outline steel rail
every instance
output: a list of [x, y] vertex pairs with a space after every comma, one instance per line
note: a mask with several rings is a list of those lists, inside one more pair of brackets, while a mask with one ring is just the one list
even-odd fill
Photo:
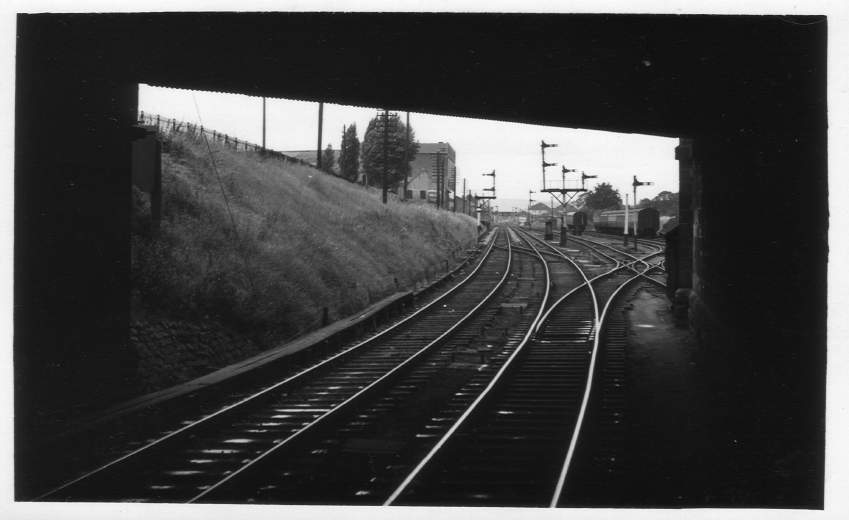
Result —
[[[639, 258], [626, 252], [621, 251], [610, 245], [589, 240], [585, 240], [592, 244], [596, 244], [610, 249], [617, 253], [632, 259], [632, 261], [623, 264], [623, 267], [630, 269], [645, 279], [661, 287], [665, 288], [668, 286], [664, 282], [651, 277], [653, 269], [659, 269], [665, 272], [665, 268], [663, 266], [646, 262], [646, 260], [665, 254], [663, 251], [655, 251]], [[642, 264], [645, 268], [640, 272], [632, 266], [638, 263]]]
[[[524, 239], [537, 253], [544, 260], [538, 249], [529, 241], [528, 236], [540, 242], [573, 265], [585, 281], [560, 298], [544, 312], [536, 317], [536, 324], [533, 328], [535, 335], [545, 322], [558, 307], [572, 295], [586, 286], [593, 299], [593, 328], [594, 332], [592, 354], [588, 368], [586, 383], [582, 397], [581, 404], [561, 471], [549, 507], [556, 507], [564, 488], [565, 482], [578, 442], [592, 393], [592, 388], [595, 383], [595, 375], [602, 328], [612, 302], [624, 287], [643, 276], [634, 266], [642, 260], [638, 259], [627, 263], [621, 262], [599, 251], [598, 253], [612, 259], [615, 267], [592, 278], [588, 278], [581, 267], [561, 251], [544, 241], [524, 231], [519, 231], [520, 235], [524, 235]], [[399, 498], [437, 453], [449, 440], [495, 386], [502, 381], [502, 376], [511, 365], [515, 358], [528, 342], [527, 335], [522, 343], [505, 363], [487, 387], [411, 473], [405, 479], [386, 501], [383, 505], [391, 505]], [[637, 273], [618, 286], [608, 299], [599, 315], [598, 302], [593, 283], [615, 274], [623, 269], [629, 269]]]
[[[633, 257], [635, 257], [629, 253], [621, 250], [609, 244], [595, 240], [590, 239], [585, 237], [573, 237], [573, 239], [609, 248], [622, 254]], [[649, 246], [655, 250], [648, 253], [650, 254], [657, 254], [662, 253], [664, 249], [656, 245], [648, 243]]]
[[[623, 266], [623, 262], [598, 249], [579, 240], [574, 237], [571, 238], [576, 241], [587, 247], [592, 251], [605, 258], [609, 261], [615, 264], [618, 268]], [[562, 251], [538, 236], [523, 230], [523, 233], [544, 244], [551, 249], [559, 254], [563, 255]]]
[[[585, 236], [580, 237], [572, 237], [579, 241], [583, 241], [609, 248], [622, 254], [633, 256], [625, 251], [620, 250], [609, 244], [595, 240], [592, 240]], [[655, 250], [649, 254], [659, 254], [663, 253], [665, 248], [661, 244], [643, 239], [643, 243]], [[607, 236], [598, 236], [592, 235], [593, 238], [598, 239], [610, 239], [613, 237]]]
[[[597, 249], [593, 245], [583, 244], [598, 254], [605, 257], [616, 265], [613, 269], [595, 277], [588, 281], [594, 281], [602, 277], [607, 276], [621, 269], [629, 269], [635, 273], [642, 276], [651, 281], [664, 287], [667, 287], [664, 283], [649, 277], [647, 272], [658, 267], [647, 263], [645, 260], [662, 254], [664, 253], [661, 251], [650, 253], [643, 257], [639, 258], [606, 245], [600, 243], [597, 245], [603, 245], [624, 256], [629, 256], [632, 260], [628, 262], [624, 262], [613, 257]], [[523, 230], [529, 237], [543, 244], [559, 255], [576, 265], [569, 256], [564, 254], [560, 249], [534, 235]], [[640, 262], [645, 265], [646, 269], [641, 272], [632, 266]], [[592, 244], [597, 244], [592, 241], [586, 241]], [[578, 267], [581, 271], [583, 269]]]
[[[618, 286], [608, 298], [600, 315], [596, 312], [595, 332], [593, 346], [587, 378], [580, 408], [572, 434], [567, 451], [549, 507], [556, 507], [559, 501], [565, 486], [565, 481], [573, 459], [588, 406], [595, 377], [595, 370], [598, 354], [601, 335], [604, 322], [611, 304], [620, 291], [626, 286], [639, 278], [644, 277], [657, 283], [658, 282], [639, 272]], [[589, 280], [584, 284], [575, 288], [560, 299], [557, 304], [582, 287], [588, 285], [595, 301], [595, 293], [591, 283], [601, 280], [626, 267], [626, 265], [616, 267]], [[535, 236], [529, 235], [565, 256], [560, 250]], [[660, 253], [652, 253], [651, 257]], [[555, 310], [553, 305], [550, 311]]]
[[[660, 239], [652, 238], [647, 238], [643, 237], [645, 238], [640, 238], [640, 242], [657, 247], [664, 248], [665, 246], [665, 241]], [[595, 231], [585, 231], [583, 235], [591, 236], [597, 238], [608, 238], [621, 237], [621, 235], [617, 235], [607, 234]]]
[[[541, 325], [547, 321], [551, 312], [570, 295], [580, 289], [590, 284], [591, 280], [587, 276], [583, 269], [572, 258], [550, 244], [529, 233], [523, 232], [529, 237], [538, 241], [553, 251], [553, 253], [564, 259], [574, 267], [584, 280], [584, 283], [578, 285], [561, 297], [547, 309], [543, 316], [537, 324], [535, 331], [536, 334], [541, 327]], [[590, 292], [594, 307], [594, 319], [596, 321], [599, 313], [598, 302], [595, 293], [590, 286]], [[611, 258], [615, 263], [617, 267], [607, 272], [611, 273], [621, 268], [619, 261]]]
[[508, 234], [508, 262], [502, 277], [496, 285], [474, 308], [469, 311], [452, 326], [417, 352], [385, 374], [347, 399], [286, 438], [279, 441], [272, 447], [228, 475], [224, 478], [185, 502], [192, 503], [196, 502], [229, 483], [272, 455], [294, 440], [298, 438], [325, 421], [334, 414], [338, 414], [340, 410], [347, 408], [402, 369], [431, 350], [477, 313], [495, 294], [503, 285], [511, 273], [512, 257], [511, 242]]
[[623, 288], [640, 278], [639, 274], [627, 280], [618, 286], [608, 299], [600, 316], [594, 340], [594, 345], [590, 363], [590, 367], [586, 385], [584, 395], [576, 424], [563, 465], [561, 469], [555, 491], [551, 501], [549, 507], [556, 507], [565, 488], [565, 481], [567, 477], [583, 424], [590, 397], [595, 375], [595, 367], [597, 359], [598, 347], [605, 318], [612, 303]]
[[[610, 255], [598, 250], [596, 246], [601, 246], [613, 251], [615, 253], [629, 258], [634, 261], [630, 264], [636, 263], [641, 261], [637, 257], [626, 252], [619, 250], [612, 246], [584, 238], [571, 237], [572, 240], [590, 248], [600, 254], [611, 259]], [[650, 254], [658, 254], [654, 252]]]
[[[579, 238], [573, 237], [573, 240], [584, 244], [600, 254], [608, 257], [610, 256], [598, 250], [593, 246], [598, 246], [605, 247], [621, 255], [633, 260], [626, 263], [622, 263], [622, 267], [628, 268], [648, 280], [665, 288], [666, 284], [649, 276], [649, 272], [654, 269], [663, 268], [656, 265], [649, 264], [646, 260], [663, 254], [662, 250], [655, 251], [638, 258], [638, 257], [629, 253], [620, 250], [611, 245], [583, 238]], [[642, 264], [645, 268], [642, 272], [631, 266], [638, 263]]]
[[546, 289], [538, 312], [521, 342], [504, 363], [487, 386], [423, 458], [384, 502], [384, 506], [391, 505], [406, 489], [442, 448], [498, 383], [502, 376], [517, 356], [523, 349], [535, 332], [535, 326], [541, 317], [546, 306], [550, 291], [550, 271], [547, 263], [541, 253], [535, 248], [531, 242], [524, 240], [533, 250], [537, 251], [538, 257], [542, 263], [546, 274]]
[[[489, 244], [482, 257], [473, 270], [460, 282], [440, 296], [405, 318], [374, 335], [352, 346], [283, 380], [261, 390], [198, 420], [183, 426], [107, 463], [101, 465], [36, 497], [34, 501], [42, 500], [71, 486], [88, 479], [108, 469], [112, 468], [156, 447], [161, 447], [166, 441], [172, 441], [215, 419], [219, 419], [250, 402], [255, 400], [283, 386], [303, 378], [322, 367], [369, 345], [427, 311], [465, 285], [479, 272], [491, 253], [497, 236], [496, 232], [491, 232], [487, 238]], [[508, 255], [508, 267], [505, 273], [509, 272], [510, 257]]]
[[[624, 267], [616, 260], [617, 267], [588, 280], [565, 295], [557, 302], [558, 304], [582, 287], [587, 286], [592, 296], [595, 306], [593, 346], [582, 400], [567, 450], [566, 456], [555, 486], [555, 491], [548, 507], [556, 507], [565, 485], [565, 480], [573, 458], [588, 405], [595, 374], [595, 368], [598, 355], [602, 324], [609, 305], [610, 297], [600, 316], [597, 299], [592, 283], [603, 278], [611, 275]], [[559, 252], [565, 257], [567, 256], [543, 240], [546, 245]], [[549, 313], [554, 310], [554, 305]]]

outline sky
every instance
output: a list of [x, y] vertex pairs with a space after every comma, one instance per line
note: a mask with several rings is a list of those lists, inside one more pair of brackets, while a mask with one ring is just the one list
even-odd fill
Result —
[[[527, 206], [530, 191], [538, 192], [530, 195], [535, 201], [550, 203], [550, 195], [538, 193], [542, 186], [540, 142], [555, 143], [557, 147], [546, 149], [546, 162], [559, 164], [547, 169], [547, 185], [552, 188], [561, 186], [561, 165], [599, 177], [587, 180], [587, 188], [593, 188], [597, 182], [608, 182], [624, 196], [632, 192], [633, 175], [655, 184], [639, 188], [638, 199], [651, 198], [661, 191], [678, 191], [678, 164], [673, 155], [679, 139], [653, 136], [534, 125], [429, 114], [410, 113], [410, 123], [418, 142], [449, 142], [456, 153], [458, 190], [462, 190], [462, 178], [466, 179], [468, 188], [483, 195], [482, 189], [491, 186], [491, 178], [482, 174], [496, 170], [496, 205], [504, 211]], [[155, 87], [139, 85], [139, 110], [194, 123], [256, 143], [262, 142], [262, 101], [260, 97]], [[318, 103], [268, 98], [266, 102], [266, 146], [276, 150], [315, 150], [317, 142]], [[324, 104], [322, 149], [331, 144], [334, 149], [339, 149], [343, 125], [356, 124], [360, 140], [369, 120], [377, 114], [378, 108], [371, 108]], [[578, 187], [577, 173], [567, 174], [567, 187]]]

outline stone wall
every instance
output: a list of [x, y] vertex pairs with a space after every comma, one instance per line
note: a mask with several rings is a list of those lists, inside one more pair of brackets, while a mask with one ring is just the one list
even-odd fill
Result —
[[136, 375], [140, 392], [145, 393], [162, 389], [200, 376], [260, 352], [261, 348], [251, 340], [237, 334], [211, 322], [197, 323], [169, 320], [160, 321], [134, 321], [130, 327], [130, 344], [137, 356], [137, 364]]

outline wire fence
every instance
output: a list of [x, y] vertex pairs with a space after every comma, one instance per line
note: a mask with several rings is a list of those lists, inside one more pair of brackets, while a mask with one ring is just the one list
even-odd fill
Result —
[[315, 168], [315, 165], [301, 159], [287, 155], [281, 152], [264, 148], [260, 145], [225, 134], [212, 129], [204, 128], [203, 126], [171, 118], [163, 117], [158, 114], [149, 114], [142, 111], [139, 115], [139, 123], [154, 127], [159, 134], [178, 133], [200, 141], [205, 134], [207, 139], [220, 143], [237, 151], [250, 151], [260, 153], [266, 156], [276, 158], [282, 161]]
[[[146, 126], [154, 127], [160, 135], [175, 134], [179, 133], [201, 142], [205, 134], [208, 140], [220, 143], [237, 151], [256, 152], [268, 157], [276, 158], [284, 162], [315, 168], [315, 164], [268, 148], [263, 149], [261, 145], [244, 140], [192, 123], [141, 111], [139, 115], [139, 123]], [[473, 198], [468, 199], [466, 215], [475, 216]], [[462, 213], [463, 201], [462, 197], [455, 197], [454, 204], [457, 212]], [[403, 200], [400, 194], [391, 192], [387, 195], [394, 200]], [[338, 176], [334, 172], [330, 175]]]

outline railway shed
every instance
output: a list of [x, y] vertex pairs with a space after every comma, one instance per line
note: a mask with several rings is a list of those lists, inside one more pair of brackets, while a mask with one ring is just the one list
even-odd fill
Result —
[[[773, 457], [802, 457], [805, 461], [796, 506], [822, 508], [825, 406], [827, 211], [826, 17], [503, 14], [441, 14], [194, 13], [186, 14], [19, 15], [16, 74], [15, 185], [15, 369], [16, 443], [25, 443], [33, 415], [57, 387], [95, 396], [121, 377], [129, 311], [129, 218], [131, 149], [141, 131], [136, 127], [138, 83], [368, 106], [528, 123], [679, 137], [680, 199], [676, 286], [689, 289], [689, 322], [699, 337], [718, 394], [711, 406], [733, 435], [751, 442], [779, 436]], [[741, 206], [776, 223], [749, 233], [733, 225]], [[423, 70], [432, 71], [418, 88], [397, 88], [397, 77], [418, 77]], [[376, 66], [362, 66], [364, 55]]]

